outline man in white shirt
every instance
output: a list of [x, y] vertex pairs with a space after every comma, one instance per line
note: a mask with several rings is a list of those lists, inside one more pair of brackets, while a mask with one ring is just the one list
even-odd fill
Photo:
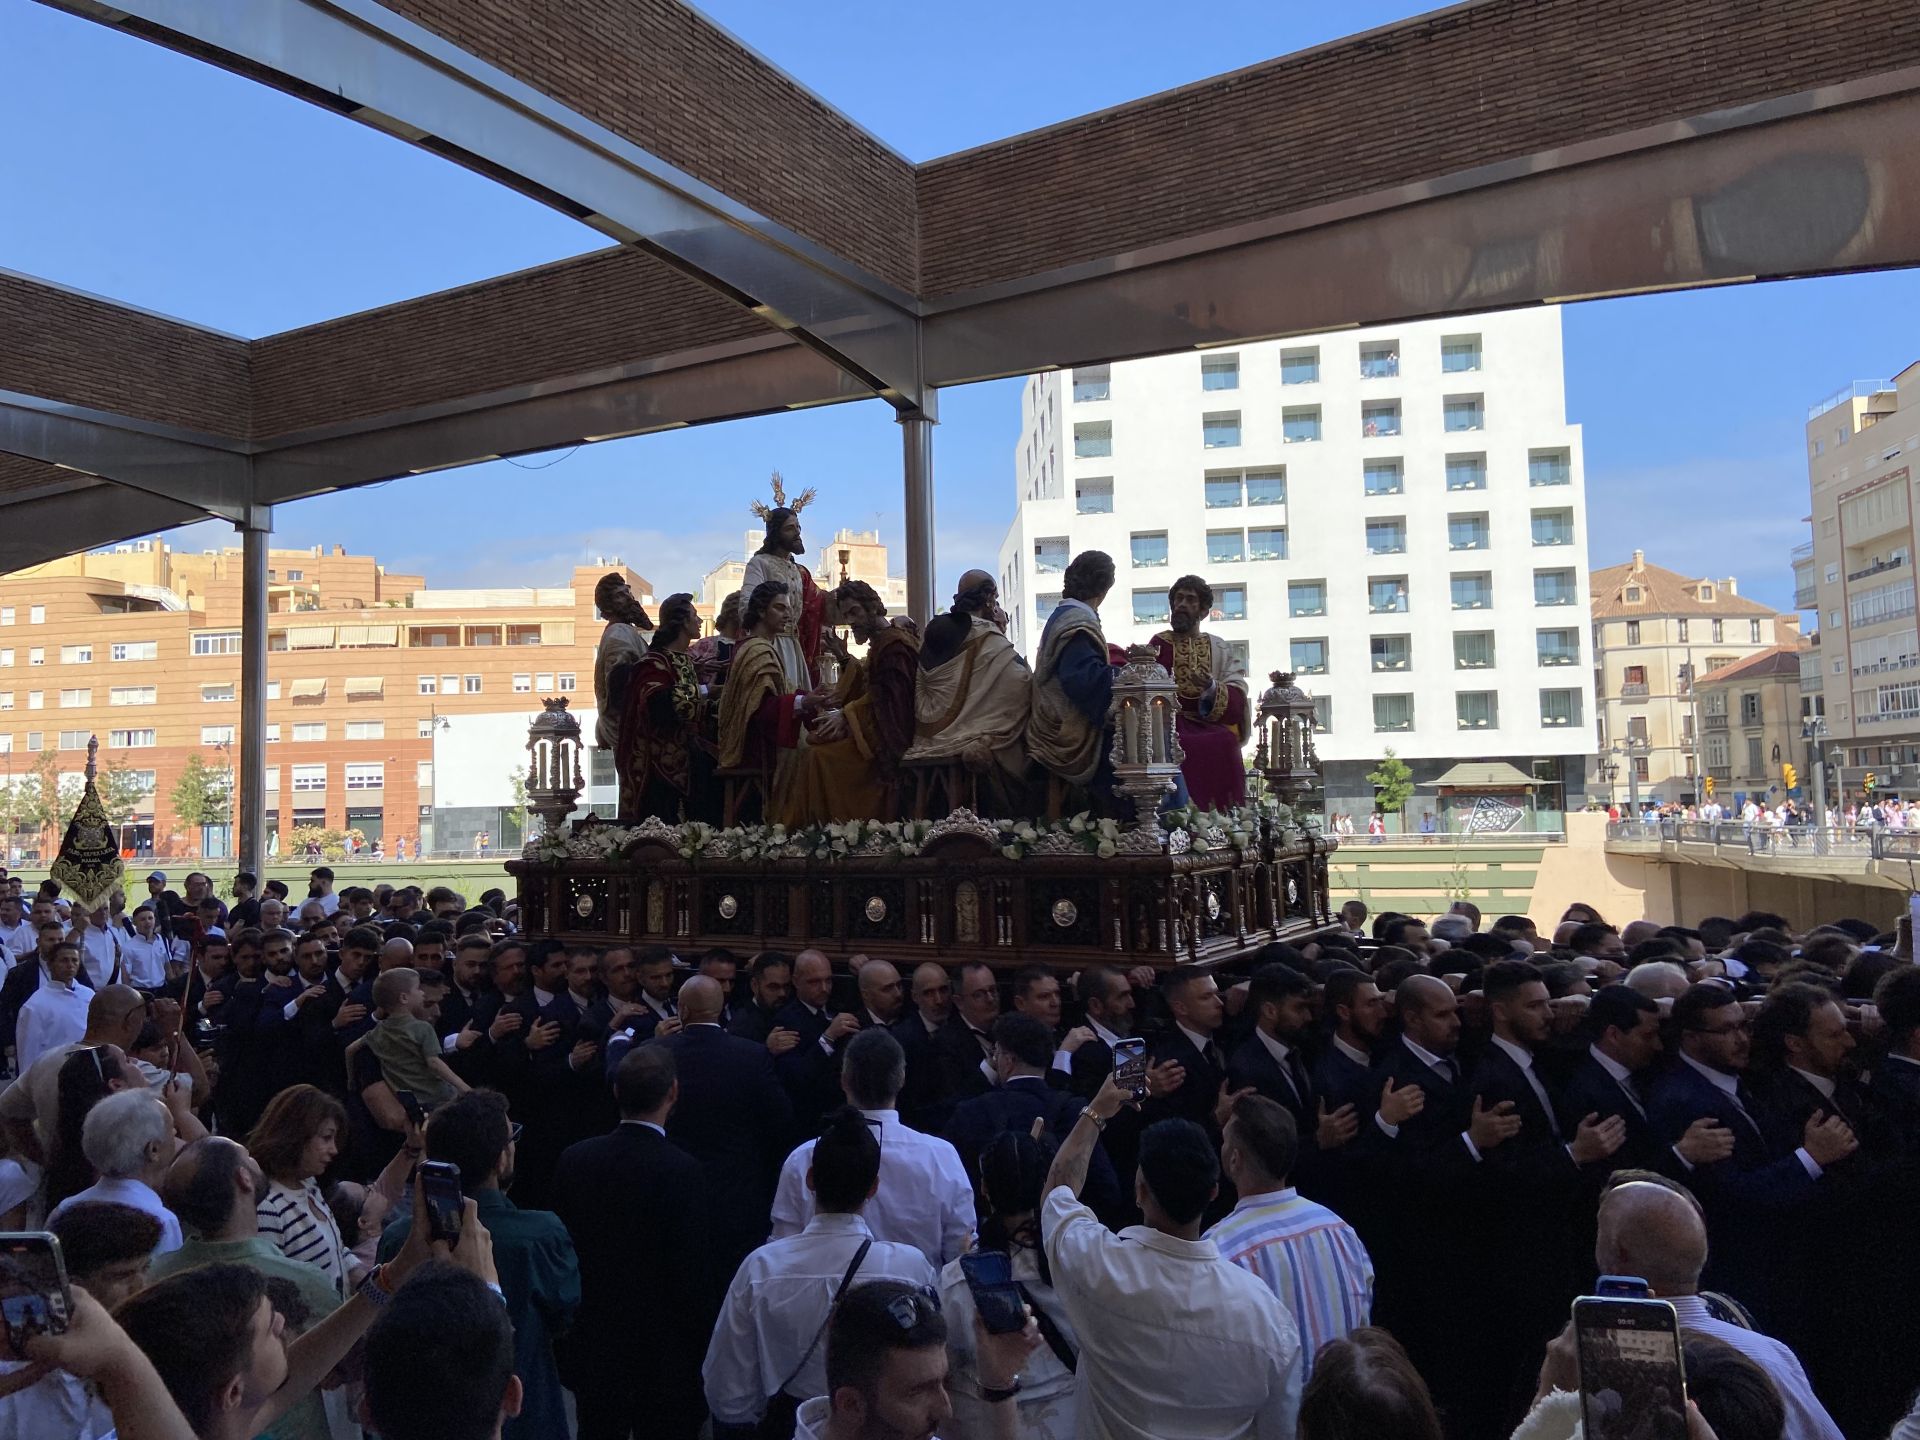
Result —
[[866, 1116], [850, 1108], [834, 1115], [825, 1134], [810, 1146], [804, 1179], [814, 1211], [803, 1229], [761, 1246], [743, 1262], [728, 1291], [703, 1364], [706, 1395], [719, 1439], [756, 1430], [772, 1401], [797, 1407], [800, 1402], [826, 1393], [826, 1329], [835, 1304], [855, 1283], [888, 1277], [931, 1289], [937, 1271], [915, 1247], [875, 1238], [861, 1214], [881, 1186], [886, 1143]]
[[31, 954], [37, 947], [37, 939], [33, 926], [23, 918], [21, 900], [19, 896], [8, 891], [0, 894], [0, 952], [0, 965], [10, 966], [21, 958]]
[[94, 989], [120, 980], [121, 952], [118, 936], [109, 925], [107, 905], [102, 904], [89, 910], [76, 903], [72, 909], [72, 927], [69, 937], [81, 945], [83, 963]]
[[[914, 1130], [901, 1122], [895, 1105], [905, 1079], [905, 1056], [897, 1040], [883, 1029], [862, 1030], [848, 1042], [842, 1060], [841, 1085], [844, 1096], [875, 1126], [881, 1148], [878, 1190], [864, 1214], [873, 1234], [881, 1240], [913, 1245], [936, 1270], [971, 1247], [975, 1209], [972, 1189], [957, 1151], [945, 1140]], [[815, 1198], [805, 1183], [815, 1144], [808, 1140], [791, 1153], [783, 1166], [772, 1213], [772, 1236], [782, 1238], [799, 1234], [815, 1214]]]
[[100, 1100], [88, 1114], [82, 1128], [82, 1152], [100, 1178], [95, 1184], [65, 1199], [49, 1213], [50, 1223], [74, 1206], [96, 1200], [127, 1205], [153, 1215], [161, 1223], [161, 1237], [154, 1253], [166, 1253], [179, 1248], [183, 1240], [180, 1222], [162, 1202], [158, 1190], [179, 1148], [173, 1118], [164, 1103], [145, 1089], [115, 1092]]
[[338, 908], [340, 902], [334, 892], [335, 877], [330, 867], [322, 866], [314, 869], [310, 872], [309, 898], [319, 900], [325, 914], [332, 916]]
[[1081, 1435], [1113, 1440], [1154, 1440], [1176, 1434], [1188, 1440], [1293, 1440], [1302, 1385], [1300, 1333], [1280, 1300], [1256, 1277], [1223, 1259], [1213, 1242], [1200, 1239], [1202, 1214], [1218, 1190], [1218, 1160], [1203, 1128], [1176, 1118], [1150, 1125], [1141, 1138], [1135, 1196], [1147, 1223], [1112, 1234], [1077, 1199], [1099, 1131], [1132, 1099], [1110, 1076], [1082, 1114], [1054, 1161], [1044, 1186], [1041, 1229], [1055, 1288], [1081, 1341], [1078, 1397]]
[[1646, 1280], [1653, 1295], [1674, 1305], [1681, 1327], [1727, 1343], [1758, 1365], [1773, 1383], [1787, 1414], [1782, 1440], [1840, 1440], [1841, 1431], [1813, 1392], [1803, 1367], [1790, 1349], [1774, 1338], [1714, 1318], [1698, 1295], [1699, 1280], [1708, 1258], [1708, 1236], [1697, 1203], [1683, 1191], [1650, 1181], [1635, 1181], [1617, 1186], [1601, 1197], [1595, 1258], [1602, 1274], [1634, 1276]]
[[40, 982], [20, 1010], [15, 1035], [17, 1073], [24, 1075], [44, 1052], [77, 1041], [86, 1031], [88, 1005], [93, 992], [79, 985], [76, 979], [80, 964], [80, 946], [71, 939], [62, 939], [55, 945]]
[[168, 977], [168, 965], [176, 958], [173, 944], [158, 932], [156, 908], [150, 903], [142, 903], [132, 912], [133, 934], [121, 940], [122, 978], [128, 983], [142, 989], [154, 990], [164, 985]]

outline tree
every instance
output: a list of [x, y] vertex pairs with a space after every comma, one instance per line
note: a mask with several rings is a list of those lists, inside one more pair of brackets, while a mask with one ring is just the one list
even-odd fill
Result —
[[1406, 764], [1397, 758], [1396, 752], [1389, 746], [1380, 764], [1364, 778], [1376, 789], [1376, 806], [1384, 813], [1401, 812], [1413, 793], [1412, 772]]
[[196, 753], [188, 759], [170, 794], [170, 800], [176, 821], [196, 831], [205, 826], [231, 823], [233, 788], [231, 767], [209, 767]]
[[43, 750], [34, 765], [34, 769], [19, 785], [20, 800], [19, 821], [22, 828], [36, 832], [40, 839], [43, 855], [49, 856], [58, 838], [49, 844], [48, 832], [57, 831], [64, 826], [67, 816], [61, 805], [61, 791], [56, 752]]

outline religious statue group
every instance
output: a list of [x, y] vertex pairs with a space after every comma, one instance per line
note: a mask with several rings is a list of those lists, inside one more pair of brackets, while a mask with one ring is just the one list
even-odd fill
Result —
[[[1102, 551], [1083, 552], [1066, 567], [1061, 602], [1046, 622], [1032, 669], [1009, 639], [994, 576], [978, 569], [963, 575], [951, 608], [919, 630], [907, 619], [890, 617], [879, 594], [852, 578], [824, 592], [798, 557], [805, 553], [799, 514], [813, 496], [809, 490], [788, 505], [776, 476], [773, 506], [756, 505], [766, 536], [706, 637], [691, 594], [666, 596], [655, 624], [619, 573], [603, 576], [594, 598], [606, 624], [595, 663], [596, 744], [617, 756], [621, 819], [786, 824], [900, 819], [937, 796], [997, 816], [1095, 814], [1132, 818], [1113, 788], [1111, 708], [1114, 674], [1128, 657], [1105, 638], [1098, 610], [1115, 582], [1115, 563]], [[1185, 752], [1179, 800], [1218, 809], [1245, 801], [1249, 704], [1245, 672], [1226, 643], [1202, 631], [1214, 597], [1203, 578], [1186, 575], [1169, 588], [1170, 629], [1154, 636], [1150, 647], [1178, 686], [1177, 735]], [[731, 789], [742, 798], [727, 815], [721, 797]]]

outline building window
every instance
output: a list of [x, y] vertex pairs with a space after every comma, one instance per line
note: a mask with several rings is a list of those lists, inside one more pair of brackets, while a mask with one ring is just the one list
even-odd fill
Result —
[[203, 683], [200, 687], [200, 697], [203, 703], [230, 703], [235, 701], [237, 697], [235, 682], [223, 682], [221, 683]]
[[1246, 601], [1246, 588], [1242, 585], [1228, 585], [1215, 588], [1215, 597], [1210, 619], [1219, 620], [1243, 620], [1247, 618]]
[[90, 707], [92, 703], [92, 693], [90, 688], [73, 688], [60, 690], [59, 704], [61, 708], [79, 708]]
[[1369, 613], [1406, 613], [1408, 606], [1408, 589], [1406, 576], [1370, 577], [1369, 582]]
[[1362, 438], [1397, 437], [1401, 432], [1401, 411], [1399, 401], [1366, 402], [1362, 407]]
[[207, 746], [231, 745], [235, 737], [235, 726], [229, 725], [203, 725], [200, 730], [200, 744]]
[[0, 607], [0, 626], [13, 626], [16, 622], [16, 612], [15, 607]]
[[1497, 724], [1497, 695], [1493, 692], [1457, 692], [1456, 697], [1457, 729], [1479, 729], [1494, 728]]
[[45, 662], [45, 651], [43, 647], [31, 647], [29, 651], [29, 666], [43, 666]]
[[1246, 503], [1251, 507], [1284, 505], [1287, 499], [1285, 473], [1283, 469], [1248, 471], [1245, 478], [1246, 492]]
[[557, 688], [559, 692], [566, 693], [576, 691], [576, 675], [571, 672], [562, 672], [557, 675]]
[[11, 648], [0, 649], [0, 667], [12, 667], [15, 662], [15, 651]]
[[116, 686], [109, 689], [109, 702], [110, 706], [151, 705], [157, 703], [157, 686]]
[[265, 739], [268, 744], [276, 744], [281, 742], [281, 727], [279, 722], [271, 722], [266, 725], [266, 734]]
[[1283, 407], [1283, 443], [1288, 444], [1315, 442], [1321, 438], [1321, 412], [1319, 406]]
[[152, 641], [143, 642], [122, 642], [112, 644], [110, 648], [110, 659], [115, 662], [128, 661], [151, 661], [157, 659], [158, 642]]
[[1451, 550], [1458, 551], [1482, 550], [1488, 548], [1490, 541], [1490, 527], [1488, 515], [1484, 513], [1474, 514], [1457, 514], [1449, 516], [1449, 545]]
[[1762, 642], [1762, 631], [1761, 620], [1754, 619], [1749, 622], [1750, 630], [1750, 643], [1758, 645]]
[[437, 693], [437, 686], [436, 677], [429, 675], [422, 675], [417, 677], [417, 693], [421, 695], [433, 695]]
[[1043, 593], [1035, 596], [1036, 627], [1043, 629], [1051, 615], [1060, 604], [1063, 596], [1059, 593]]
[[1369, 642], [1371, 669], [1376, 672], [1403, 671], [1410, 668], [1411, 652], [1411, 638], [1406, 635], [1377, 635], [1371, 637]]
[[1534, 510], [1531, 515], [1532, 541], [1535, 546], [1560, 546], [1571, 545], [1574, 541], [1574, 524], [1572, 510]]
[[1452, 608], [1456, 610], [1487, 609], [1493, 604], [1491, 574], [1482, 573], [1454, 574], [1451, 578], [1451, 590]]
[[1203, 415], [1203, 447], [1209, 449], [1238, 447], [1241, 443], [1241, 412], [1230, 412], [1214, 412]]
[[1070, 558], [1070, 540], [1067, 536], [1036, 539], [1034, 546], [1034, 570], [1040, 574], [1054, 574], [1063, 573]]
[[1442, 336], [1441, 347], [1442, 373], [1478, 372], [1482, 369], [1481, 339], [1479, 335]]
[[1689, 621], [1683, 617], [1677, 620], [1677, 639], [1681, 644], [1689, 641]]
[[1247, 532], [1247, 559], [1255, 561], [1282, 560], [1287, 559], [1287, 530], [1283, 527], [1252, 527]]
[[1316, 733], [1324, 734], [1332, 732], [1333, 700], [1328, 696], [1314, 696], [1313, 701], [1313, 728]]
[[1746, 752], [1747, 760], [1745, 774], [1754, 777], [1761, 777], [1765, 775], [1763, 757], [1763, 743], [1760, 737], [1748, 737], [1746, 741]]
[[70, 645], [61, 647], [60, 658], [61, 664], [88, 664], [93, 662], [92, 645]]
[[1317, 347], [1283, 350], [1281, 354], [1281, 376], [1283, 385], [1294, 385], [1316, 383], [1319, 379], [1319, 351]]
[[1714, 643], [1724, 643], [1724, 625], [1722, 620], [1714, 618], [1711, 622], [1711, 638]]
[[1072, 399], [1077, 403], [1103, 401], [1110, 398], [1110, 365], [1102, 364], [1075, 368], [1072, 375]]
[[414, 738], [420, 740], [431, 740], [433, 736], [433, 720], [431, 716], [422, 716], [418, 724], [414, 726]]
[[345, 739], [350, 740], [379, 740], [385, 738], [385, 725], [383, 720], [346, 721]]
[[1740, 720], [1743, 725], [1759, 725], [1762, 719], [1760, 697], [1757, 693], [1750, 692], [1740, 695]]
[[1371, 497], [1397, 495], [1403, 492], [1403, 463], [1399, 459], [1367, 460], [1363, 466], [1363, 488], [1366, 495]]
[[1543, 727], [1571, 727], [1581, 723], [1581, 691], [1572, 689], [1540, 690], [1540, 720]]
[[1360, 346], [1360, 372], [1363, 379], [1393, 378], [1399, 374], [1399, 361], [1397, 339], [1386, 341], [1365, 343]]
[[35, 625], [44, 624], [46, 613], [44, 605], [35, 605], [30, 607], [29, 623]]
[[1578, 631], [1573, 629], [1541, 629], [1536, 632], [1537, 644], [1537, 663], [1542, 666], [1573, 665], [1579, 663]]
[[1207, 509], [1238, 508], [1242, 503], [1242, 476], [1238, 471], [1224, 474], [1208, 474], [1204, 479], [1204, 504]]
[[1571, 605], [1576, 604], [1577, 592], [1574, 572], [1569, 569], [1535, 570], [1534, 575], [1535, 604], [1544, 606]]
[[550, 673], [542, 673], [536, 672], [536, 692], [545, 694], [554, 692], [554, 676]]
[[1207, 557], [1210, 564], [1239, 563], [1247, 557], [1243, 531], [1237, 530], [1211, 530], [1206, 533]]
[[44, 708], [44, 691], [34, 690], [28, 692], [28, 710], [39, 710]]
[[1165, 532], [1138, 533], [1131, 536], [1130, 543], [1131, 564], [1137, 568], [1164, 568], [1168, 563], [1168, 540]]
[[191, 653], [195, 656], [241, 654], [241, 631], [209, 631], [192, 634]]
[[295, 743], [325, 741], [327, 727], [325, 722], [298, 722], [293, 725], [292, 738]]
[[85, 750], [89, 742], [90, 732], [84, 729], [79, 730], [64, 730], [59, 733], [58, 748], [62, 750]]
[[1111, 456], [1113, 452], [1112, 439], [1112, 423], [1108, 421], [1075, 423], [1074, 432], [1075, 457], [1080, 458], [1099, 458]]
[[1112, 477], [1076, 478], [1076, 512], [1082, 514], [1111, 514], [1114, 508]]
[[1208, 391], [1235, 390], [1239, 388], [1239, 359], [1238, 354], [1202, 355], [1201, 368], [1203, 389]]
[[291, 787], [294, 792], [317, 792], [326, 790], [326, 766], [322, 763], [291, 766]]
[[1485, 417], [1483, 396], [1446, 396], [1443, 401], [1444, 429], [1449, 432], [1479, 431], [1485, 429]]
[[1535, 450], [1529, 452], [1529, 482], [1532, 487], [1566, 486], [1571, 483], [1570, 453], [1565, 449]]
[[350, 791], [378, 790], [384, 788], [384, 764], [379, 762], [364, 763], [349, 763], [344, 766], [344, 787]]
[[1163, 624], [1169, 622], [1168, 591], [1162, 590], [1133, 590], [1132, 595], [1132, 617], [1135, 624]]
[[1641, 643], [1641, 625], [1638, 620], [1626, 622], [1626, 645], [1630, 647], [1637, 646]]
[[512, 692], [517, 693], [531, 693], [533, 686], [533, 679], [531, 673], [519, 673], [512, 676]]
[[279, 700], [281, 696], [281, 681], [277, 679], [270, 679], [267, 683], [267, 700], [272, 701]]
[[1404, 517], [1388, 517], [1365, 521], [1366, 541], [1368, 552], [1375, 555], [1404, 553], [1406, 549], [1406, 531]]
[[1446, 487], [1449, 491], [1461, 491], [1484, 490], [1487, 485], [1486, 458], [1484, 454], [1457, 454], [1447, 456], [1445, 461]]
[[1293, 639], [1290, 644], [1290, 662], [1294, 674], [1325, 674], [1328, 670], [1328, 641], [1324, 638]]
[[0, 692], [0, 711], [9, 711], [15, 708], [14, 691]]
[[1295, 618], [1318, 617], [1326, 614], [1326, 594], [1324, 581], [1289, 581], [1288, 590], [1289, 615]]
[[1491, 668], [1495, 662], [1495, 637], [1493, 632], [1456, 632], [1454, 636], [1454, 661], [1456, 669], [1470, 669]]
[[467, 674], [462, 677], [462, 683], [463, 693], [470, 694], [482, 693], [482, 676], [477, 674]]
[[1409, 694], [1387, 694], [1373, 696], [1374, 729], [1378, 732], [1399, 732], [1410, 731], [1413, 727], [1413, 696]]

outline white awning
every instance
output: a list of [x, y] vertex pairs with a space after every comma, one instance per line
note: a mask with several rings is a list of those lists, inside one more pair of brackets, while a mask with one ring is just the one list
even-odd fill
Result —
[[344, 625], [338, 628], [338, 645], [343, 648], [394, 647], [398, 645], [398, 625]]
[[384, 691], [384, 676], [359, 676], [346, 678], [346, 695], [349, 700], [365, 698], [380, 698]]
[[335, 626], [299, 626], [289, 628], [287, 632], [288, 649], [314, 649], [333, 648], [335, 641]]
[[325, 697], [328, 681], [324, 678], [296, 679], [291, 681], [290, 695], [292, 699], [321, 699]]

